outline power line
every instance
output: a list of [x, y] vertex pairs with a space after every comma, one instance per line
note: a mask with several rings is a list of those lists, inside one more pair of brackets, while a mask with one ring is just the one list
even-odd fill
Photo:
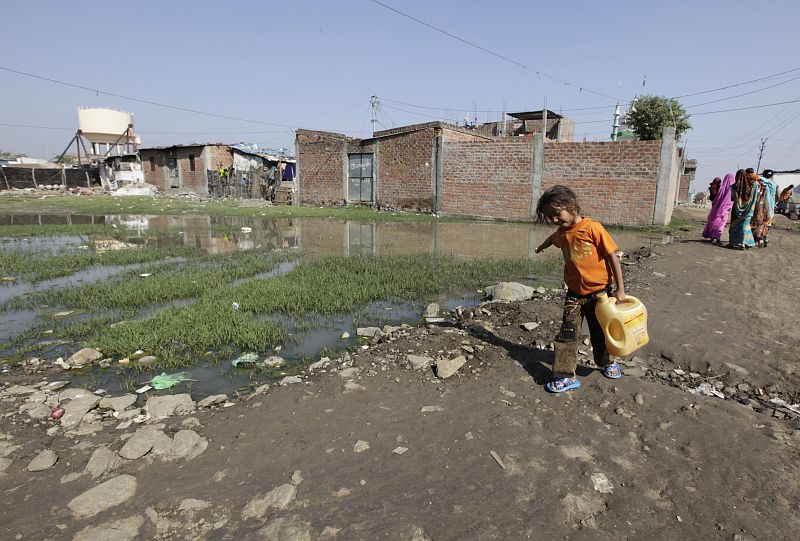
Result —
[[[241, 131], [141, 131], [136, 133], [143, 134], [158, 134], [181, 135], [227, 135], [250, 134], [264, 134], [283, 133], [287, 130], [252, 131], [243, 130]], [[75, 131], [75, 128], [65, 127], [46, 126], [23, 124], [0, 123], [0, 126], [37, 129], [42, 129], [66, 131]]]
[[766, 90], [800, 79], [800, 75], [775, 84], [748, 92], [728, 97], [718, 99], [697, 104], [689, 105], [685, 108], [701, 107], [700, 106], [711, 104], [736, 98], [752, 94]]
[[572, 86], [580, 91], [584, 91], [614, 100], [618, 99], [613, 96], [587, 88], [587, 87], [575, 84], [540, 70], [532, 68], [522, 63], [470, 41], [449, 32], [424, 21], [409, 14], [394, 8], [384, 3], [377, 0], [370, 0], [371, 2], [440, 33], [465, 44], [517, 66], [527, 70], [532, 71], [538, 75], [544, 76], [568, 86]]
[[782, 75], [798, 71], [800, 71], [800, 67], [785, 71], [751, 80], [733, 84], [717, 88], [696, 92], [671, 97], [672, 99], [676, 99], [710, 93], [728, 89], [776, 77]]
[[744, 107], [701, 112], [697, 113], [691, 113], [690, 117], [691, 116], [698, 116], [703, 115], [720, 113], [737, 111], [771, 107], [775, 106], [800, 102], [800, 99], [796, 99], [780, 102], [770, 103]]

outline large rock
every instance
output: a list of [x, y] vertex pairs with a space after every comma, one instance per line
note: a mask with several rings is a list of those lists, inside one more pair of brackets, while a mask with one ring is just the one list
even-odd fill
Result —
[[62, 427], [66, 430], [74, 428], [78, 425], [83, 418], [85, 414], [95, 407], [99, 402], [101, 398], [90, 393], [89, 394], [81, 395], [68, 402], [64, 405], [64, 413], [60, 420]]
[[357, 336], [364, 337], [374, 337], [376, 334], [381, 333], [381, 329], [377, 327], [364, 327], [362, 328], [357, 328]]
[[84, 471], [89, 474], [92, 478], [96, 478], [100, 477], [115, 467], [118, 461], [116, 453], [107, 447], [103, 446], [99, 446], [93, 453]]
[[119, 451], [119, 455], [124, 459], [133, 460], [140, 458], [150, 452], [153, 447], [158, 430], [144, 428], [140, 428], [130, 437]]
[[445, 379], [450, 377], [458, 371], [466, 362], [465, 356], [459, 356], [453, 359], [441, 359], [436, 362], [436, 375], [441, 379]]
[[98, 407], [102, 409], [112, 409], [119, 412], [123, 411], [134, 404], [137, 400], [137, 396], [133, 394], [127, 394], [117, 397], [105, 397], [99, 402]]
[[121, 475], [108, 480], [76, 497], [69, 502], [67, 506], [75, 518], [88, 518], [106, 510], [126, 502], [135, 495], [137, 487], [136, 478], [130, 475]]
[[72, 366], [85, 366], [103, 357], [102, 353], [98, 350], [93, 348], [83, 348], [68, 358], [66, 363]]
[[31, 394], [36, 392], [37, 390], [36, 388], [28, 386], [17, 385], [13, 385], [2, 392], [5, 394], [14, 395], [18, 395]]
[[425, 309], [422, 313], [422, 318], [434, 318], [439, 316], [440, 308], [439, 304], [435, 303], [430, 303]]
[[27, 471], [34, 472], [41, 471], [50, 468], [57, 462], [58, 458], [55, 452], [49, 449], [48, 449], [41, 452], [31, 461], [27, 467]]
[[493, 300], [506, 301], [522, 301], [531, 299], [534, 292], [534, 288], [515, 282], [501, 282], [497, 284], [486, 288], [486, 293], [489, 298]]
[[181, 430], [176, 433], [173, 439], [169, 457], [171, 459], [178, 459], [182, 458], [188, 460], [192, 459], [204, 452], [208, 445], [208, 441], [192, 430]]
[[126, 519], [112, 520], [96, 526], [88, 526], [76, 534], [72, 541], [132, 541], [136, 539], [144, 522], [144, 517], [141, 515], [136, 515]]
[[189, 394], [176, 394], [178, 395], [155, 396], [148, 399], [145, 408], [151, 416], [150, 421], [155, 422], [174, 415], [188, 414], [194, 412], [195, 404]]
[[275, 519], [271, 519], [269, 523], [258, 531], [259, 538], [266, 540], [291, 541], [312, 541], [314, 538], [310, 524], [306, 522], [302, 522], [296, 515], [292, 517], [280, 517]]
[[226, 402], [228, 398], [226, 394], [215, 394], [207, 397], [201, 400], [197, 403], [197, 407], [201, 408], [205, 408], [209, 407]]
[[242, 515], [242, 519], [255, 518], [261, 518], [265, 515], [269, 508], [281, 509], [285, 509], [295, 498], [297, 490], [296, 486], [292, 484], [284, 484], [261, 496], [256, 496], [243, 508]]

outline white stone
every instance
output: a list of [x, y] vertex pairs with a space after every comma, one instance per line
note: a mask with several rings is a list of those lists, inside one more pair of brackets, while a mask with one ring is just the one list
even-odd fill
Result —
[[136, 515], [125, 519], [111, 520], [96, 526], [88, 526], [76, 534], [72, 541], [132, 541], [136, 539], [144, 522], [144, 517], [141, 515]]
[[106, 397], [101, 400], [97, 406], [101, 409], [112, 409], [120, 412], [125, 410], [136, 402], [137, 396], [133, 394], [126, 394], [118, 397]]
[[68, 402], [64, 405], [64, 415], [60, 418], [61, 426], [66, 430], [75, 428], [81, 421], [86, 413], [87, 413], [97, 405], [101, 398], [90, 393], [78, 397]]
[[355, 444], [353, 450], [356, 453], [360, 453], [365, 451], [369, 449], [370, 447], [368, 442], [362, 440], [358, 440]]
[[215, 394], [207, 397], [201, 400], [197, 404], [197, 408], [206, 408], [215, 405], [223, 403], [227, 401], [227, 394]]
[[69, 366], [74, 366], [78, 365], [83, 366], [90, 364], [94, 361], [102, 358], [103, 356], [99, 350], [92, 348], [83, 348], [69, 357], [66, 362]]
[[180, 459], [191, 460], [205, 451], [208, 445], [208, 441], [192, 430], [181, 430], [176, 433], [173, 439], [171, 449], [169, 455], [169, 459]]
[[436, 362], [436, 372], [438, 378], [445, 379], [450, 377], [454, 374], [467, 362], [464, 356], [459, 356], [453, 359], [441, 359]]
[[101, 446], [96, 448], [89, 460], [85, 469], [85, 472], [89, 474], [92, 478], [98, 478], [114, 468], [118, 462], [118, 459], [116, 453], [107, 447]]
[[255, 518], [262, 518], [266, 513], [269, 508], [284, 509], [295, 499], [297, 490], [296, 486], [292, 484], [284, 484], [263, 495], [253, 498], [244, 508], [242, 512], [242, 519]]
[[433, 359], [426, 356], [422, 356], [407, 354], [406, 358], [412, 368], [416, 370], [425, 369], [429, 367], [433, 364]]
[[174, 415], [189, 414], [194, 411], [195, 404], [192, 400], [190, 394], [179, 394], [175, 395], [153, 396], [148, 399], [144, 409], [150, 414], [150, 422], [156, 422]]
[[339, 372], [340, 377], [345, 379], [349, 379], [353, 378], [357, 376], [360, 370], [356, 367], [351, 367], [343, 369]]
[[380, 328], [376, 327], [365, 327], [357, 329], [357, 336], [368, 337], [373, 337], [377, 334], [381, 332]]
[[493, 300], [512, 301], [522, 301], [531, 299], [534, 292], [534, 288], [515, 282], [501, 282], [496, 285], [485, 288], [487, 296]]
[[267, 525], [259, 529], [257, 533], [260, 539], [282, 541], [312, 541], [316, 539], [309, 523], [301, 521], [296, 515], [292, 517], [280, 517], [270, 520]]
[[36, 472], [48, 469], [57, 463], [58, 458], [55, 452], [49, 449], [41, 451], [27, 466], [27, 470], [31, 472]]

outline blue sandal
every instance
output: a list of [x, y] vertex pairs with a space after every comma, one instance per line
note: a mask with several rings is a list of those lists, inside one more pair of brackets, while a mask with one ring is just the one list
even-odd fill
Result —
[[622, 377], [622, 373], [621, 368], [618, 363], [612, 363], [602, 368], [602, 374], [606, 377], [610, 379], [618, 379]]
[[581, 384], [577, 377], [566, 377], [551, 381], [545, 385], [546, 391], [553, 393], [561, 393], [573, 389], [580, 388]]

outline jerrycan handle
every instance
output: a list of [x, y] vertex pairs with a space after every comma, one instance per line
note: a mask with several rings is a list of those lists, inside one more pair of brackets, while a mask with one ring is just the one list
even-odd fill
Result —
[[617, 301], [618, 300], [614, 297], [609, 297], [607, 293], [606, 292], [602, 292], [598, 294], [597, 293], [596, 299], [598, 303], [603, 303], [610, 302], [614, 305]]

